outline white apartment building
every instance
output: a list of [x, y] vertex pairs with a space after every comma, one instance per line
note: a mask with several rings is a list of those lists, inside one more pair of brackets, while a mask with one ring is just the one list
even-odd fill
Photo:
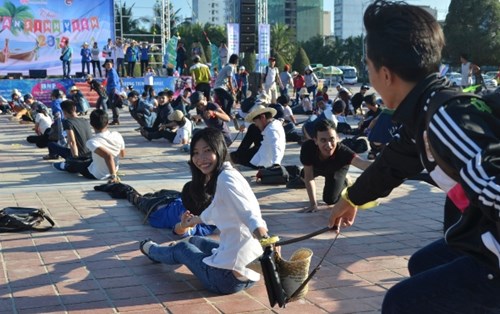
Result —
[[207, 23], [218, 25], [224, 25], [230, 21], [230, 18], [232, 9], [228, 10], [226, 9], [233, 7], [228, 5], [232, 4], [232, 1], [222, 0], [193, 0], [193, 22], [202, 24], [203, 25]]

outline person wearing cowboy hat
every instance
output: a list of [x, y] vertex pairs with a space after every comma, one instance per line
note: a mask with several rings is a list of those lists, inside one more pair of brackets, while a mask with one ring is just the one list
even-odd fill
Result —
[[252, 123], [249, 128], [236, 152], [229, 153], [234, 164], [239, 164], [250, 167], [255, 169], [260, 168], [267, 168], [276, 165], [280, 165], [285, 153], [286, 142], [286, 138], [282, 122], [273, 118], [277, 112], [274, 108], [267, 107], [263, 104], [257, 102], [245, 118], [245, 122]]
[[[81, 72], [85, 74], [89, 74], [90, 72], [90, 65], [92, 58], [91, 50], [89, 49], [89, 45], [86, 41], [82, 46], [81, 53], [80, 51], [81, 58], [82, 70]], [[87, 69], [86, 73], [85, 71], [85, 66]]]
[[89, 110], [90, 106], [88, 101], [77, 86], [73, 85], [70, 89], [70, 93], [67, 97], [67, 99], [73, 100], [75, 102], [76, 106], [77, 116], [86, 115], [88, 110]]
[[276, 84], [280, 84], [279, 85], [280, 90], [283, 89], [283, 84], [280, 78], [279, 70], [276, 66], [276, 58], [270, 56], [269, 61], [269, 65], [265, 67], [265, 71], [262, 76], [262, 83], [261, 87], [264, 92], [271, 98], [271, 103], [276, 103], [278, 90]]

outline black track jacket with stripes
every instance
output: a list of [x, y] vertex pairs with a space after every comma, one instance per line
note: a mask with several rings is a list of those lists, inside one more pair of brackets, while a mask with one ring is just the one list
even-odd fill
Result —
[[[428, 128], [425, 124], [426, 102], [436, 91], [449, 87], [449, 82], [433, 74], [417, 84], [396, 109], [393, 119], [403, 124], [398, 136], [383, 151], [377, 160], [367, 169], [362, 174], [348, 190], [348, 196], [354, 204], [363, 204], [388, 195], [396, 187], [403, 183], [408, 178], [418, 174], [424, 169], [424, 163], [435, 182], [450, 196], [459, 194], [463, 196], [462, 203], [456, 206], [464, 210], [461, 219], [446, 232], [445, 238], [450, 245], [486, 263], [494, 270], [500, 273], [500, 119], [487, 111], [480, 104], [469, 101], [453, 101], [439, 109], [431, 118]], [[434, 163], [433, 157], [424, 146], [416, 143], [431, 143], [432, 149], [450, 166], [460, 172], [460, 178], [458, 183], [452, 179]]]

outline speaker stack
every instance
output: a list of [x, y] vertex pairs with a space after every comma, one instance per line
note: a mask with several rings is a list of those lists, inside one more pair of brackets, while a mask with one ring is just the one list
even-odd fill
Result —
[[257, 10], [256, 4], [256, 0], [241, 0], [240, 7], [240, 52], [256, 52], [256, 14]]
[[29, 72], [29, 77], [32, 78], [46, 78], [47, 76], [47, 70], [45, 69], [30, 69]]

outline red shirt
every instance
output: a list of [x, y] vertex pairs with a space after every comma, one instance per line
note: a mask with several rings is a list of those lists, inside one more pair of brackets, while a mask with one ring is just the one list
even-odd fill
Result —
[[302, 75], [298, 74], [295, 78], [293, 78], [294, 87], [295, 89], [299, 89], [303, 87], [304, 87], [305, 83], [304, 77]]

